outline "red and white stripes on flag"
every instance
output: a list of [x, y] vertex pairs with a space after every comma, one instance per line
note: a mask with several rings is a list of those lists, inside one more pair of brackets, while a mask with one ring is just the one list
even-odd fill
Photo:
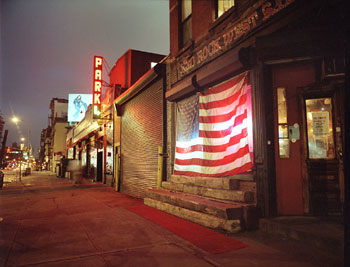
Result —
[[204, 94], [199, 94], [178, 103], [177, 108], [177, 135], [174, 174], [190, 176], [199, 176], [214, 177], [234, 175], [250, 170], [253, 164], [249, 150], [248, 139], [247, 92], [250, 91], [249, 76], [248, 71], [210, 89]]

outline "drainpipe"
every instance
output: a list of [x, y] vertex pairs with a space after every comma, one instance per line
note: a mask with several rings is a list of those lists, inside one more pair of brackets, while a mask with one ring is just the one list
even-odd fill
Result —
[[162, 147], [158, 147], [158, 171], [157, 188], [161, 188], [161, 184], [165, 179], [167, 175], [167, 156], [168, 158], [167, 151], [167, 102], [165, 96], [167, 83], [166, 82], [166, 63], [158, 63], [154, 68], [155, 72], [157, 73], [158, 77], [162, 79], [163, 83], [162, 97], [163, 121], [163, 138]]

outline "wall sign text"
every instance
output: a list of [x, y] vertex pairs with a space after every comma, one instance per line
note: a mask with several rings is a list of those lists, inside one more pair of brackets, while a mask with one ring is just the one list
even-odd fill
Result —
[[102, 85], [102, 70], [103, 58], [99, 56], [95, 56], [94, 59], [94, 66], [93, 71], [94, 69], [93, 76], [93, 115], [94, 119], [97, 119], [101, 117], [101, 105]]
[[262, 0], [253, 6], [251, 12], [240, 20], [217, 38], [211, 40], [204, 45], [194, 50], [191, 55], [187, 55], [179, 59], [177, 69], [180, 78], [198, 68], [205, 63], [218, 56], [232, 47], [236, 41], [260, 25], [272, 16], [292, 3], [295, 0]]

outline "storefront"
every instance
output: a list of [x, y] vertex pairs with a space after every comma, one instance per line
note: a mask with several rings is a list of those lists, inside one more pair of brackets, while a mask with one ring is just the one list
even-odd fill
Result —
[[164, 91], [165, 83], [164, 79], [165, 75], [165, 66], [162, 64], [158, 64], [142, 76], [138, 81], [122, 94], [114, 101], [115, 111], [115, 123], [114, 127], [115, 131], [115, 152], [117, 156], [115, 160], [119, 165], [119, 179], [118, 183], [120, 191], [137, 197], [144, 197], [146, 189], [157, 187], [158, 165], [164, 162], [159, 163], [159, 147], [163, 148], [163, 142], [166, 137], [164, 134], [165, 125], [164, 116], [166, 116], [165, 108]]
[[[210, 176], [217, 177], [248, 174], [253, 176], [257, 190], [257, 205], [263, 217], [277, 215], [341, 215], [344, 201], [344, 179], [342, 157], [344, 138], [344, 47], [341, 34], [341, 22], [338, 15], [339, 7], [337, 3], [329, 4], [312, 1], [306, 5], [299, 1], [259, 1], [243, 10], [242, 0], [224, 16], [211, 24], [207, 35], [186, 45], [173, 53], [169, 64], [170, 78], [166, 99], [173, 103], [173, 126], [178, 140], [173, 140], [169, 155], [173, 164], [172, 173], [188, 176]], [[195, 13], [197, 3], [192, 3], [192, 23], [194, 32], [200, 19]], [[208, 126], [212, 118], [220, 122], [228, 122], [223, 126]], [[215, 104], [209, 108], [215, 109], [214, 113], [206, 113], [206, 103], [211, 101]], [[233, 136], [240, 145], [222, 143], [223, 138], [232, 140]], [[224, 87], [239, 88], [221, 96], [215, 94], [224, 92]], [[195, 142], [207, 142], [208, 138], [215, 139], [210, 147]], [[197, 152], [186, 155], [182, 152], [189, 149]], [[207, 152], [211, 152], [218, 152], [212, 160]], [[194, 139], [188, 136], [188, 132], [197, 134]], [[187, 136], [183, 141], [178, 138], [183, 135]], [[175, 22], [177, 13], [172, 10]], [[227, 150], [221, 151], [223, 144]], [[241, 103], [236, 106], [232, 103]]]
[[274, 146], [276, 197], [276, 211], [278, 215], [342, 215], [344, 200], [344, 169], [342, 159], [342, 153], [344, 145], [344, 133], [345, 51], [343, 41], [341, 15], [340, 17], [341, 2], [324, 4], [312, 2], [306, 7], [301, 6], [297, 1], [294, 12], [287, 17], [294, 27], [286, 26], [276, 31], [257, 38], [256, 47], [265, 76], [265, 87], [272, 88], [269, 112], [273, 118], [274, 123], [273, 131], [269, 132], [274, 141]]
[[87, 111], [83, 120], [70, 129], [67, 134], [66, 145], [67, 149], [66, 156], [68, 160], [79, 160], [81, 165], [84, 177], [94, 179], [92, 180], [103, 182], [103, 169], [98, 169], [98, 166], [103, 166], [103, 156], [99, 159], [98, 155], [99, 151], [103, 151], [103, 133], [102, 128], [97, 121], [92, 118], [92, 106], [90, 106]]

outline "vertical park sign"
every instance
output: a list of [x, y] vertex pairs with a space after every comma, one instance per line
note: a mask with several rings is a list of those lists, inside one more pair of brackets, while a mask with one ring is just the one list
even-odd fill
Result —
[[99, 56], [94, 56], [93, 81], [93, 118], [98, 120], [101, 116], [101, 110], [102, 80], [102, 70], [103, 58]]

